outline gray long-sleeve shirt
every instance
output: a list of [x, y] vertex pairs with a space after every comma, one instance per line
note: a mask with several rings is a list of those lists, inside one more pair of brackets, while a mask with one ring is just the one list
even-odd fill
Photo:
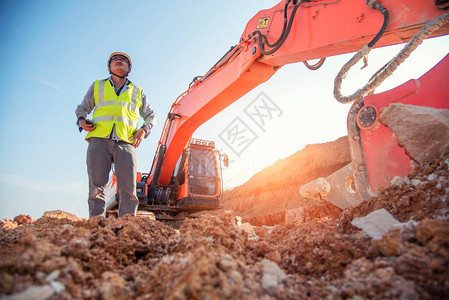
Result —
[[[139, 115], [143, 118], [144, 122], [141, 128], [145, 130], [145, 139], [149, 136], [150, 132], [156, 121], [156, 115], [150, 105], [146, 95], [142, 89], [141, 94], [141, 100], [142, 104], [139, 110]], [[83, 118], [86, 119], [88, 115], [92, 112], [95, 107], [94, 88], [94, 82], [89, 88], [81, 104], [77, 106], [75, 113], [78, 121]], [[125, 84], [121, 90], [115, 86], [110, 76], [108, 79], [113, 87], [115, 92], [119, 92], [122, 93], [128, 90], [130, 81], [128, 79]], [[112, 130], [111, 137], [115, 140], [119, 140], [115, 132], [115, 125]]]

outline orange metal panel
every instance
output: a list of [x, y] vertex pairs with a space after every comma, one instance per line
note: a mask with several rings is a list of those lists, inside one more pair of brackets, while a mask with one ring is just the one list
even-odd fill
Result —
[[182, 185], [179, 186], [179, 188], [176, 199], [178, 200], [184, 198], [188, 197], [188, 178], [186, 178], [186, 182]]

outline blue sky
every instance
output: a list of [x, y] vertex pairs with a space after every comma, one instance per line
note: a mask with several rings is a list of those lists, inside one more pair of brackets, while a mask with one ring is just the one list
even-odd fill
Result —
[[[149, 171], [165, 117], [176, 97], [184, 91], [194, 76], [203, 75], [229, 48], [237, 43], [248, 20], [260, 10], [274, 6], [277, 2], [268, 0], [224, 1], [32, 1], [3, 1], [0, 13], [0, 55], [3, 59], [4, 79], [0, 82], [3, 115], [0, 120], [2, 145], [0, 156], [0, 218], [11, 218], [22, 213], [38, 219], [45, 211], [59, 209], [71, 212], [83, 217], [87, 216], [87, 176], [85, 162], [87, 144], [76, 128], [74, 111], [92, 82], [107, 76], [106, 59], [112, 51], [125, 51], [131, 56], [133, 63], [130, 79], [145, 90], [159, 119], [151, 135], [138, 149], [138, 163], [140, 171]], [[329, 58], [320, 70], [313, 72], [308, 70], [301, 64], [294, 64], [283, 68], [270, 80], [249, 93], [196, 131], [195, 137], [215, 140], [218, 147], [230, 156], [231, 164], [225, 172], [225, 186], [229, 187], [241, 184], [256, 172], [279, 159], [292, 154], [307, 144], [330, 141], [346, 134], [346, 116], [349, 106], [337, 103], [332, 97], [333, 79], [350, 55]], [[244, 111], [248, 104], [262, 94], [276, 103], [281, 113], [263, 130], [252, 124], [257, 139], [238, 156], [220, 140], [220, 134], [237, 116], [246, 121]], [[413, 61], [395, 73], [395, 78], [387, 81], [379, 91], [394, 87], [410, 78], [417, 78], [449, 52], [449, 38], [427, 40], [412, 56]], [[370, 68], [350, 76], [345, 87], [350, 92], [355, 90], [403, 46], [395, 46], [373, 51], [370, 55]]]

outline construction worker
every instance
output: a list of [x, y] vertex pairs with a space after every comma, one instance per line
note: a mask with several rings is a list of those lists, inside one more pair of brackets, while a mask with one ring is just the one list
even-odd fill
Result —
[[[79, 129], [87, 131], [86, 139], [89, 143], [87, 153], [87, 167], [89, 179], [89, 216], [105, 216], [106, 208], [106, 200], [105, 189], [108, 181], [112, 163], [114, 164], [117, 181], [117, 188], [119, 199], [118, 216], [122, 217], [126, 214], [136, 214], [138, 203], [136, 192], [136, 149], [144, 138], [148, 137], [156, 119], [155, 115], [143, 90], [127, 79], [132, 67], [131, 59], [125, 52], [113, 52], [107, 62], [110, 77], [103, 80], [96, 80], [89, 88], [82, 102], [76, 109], [77, 123]], [[139, 115], [144, 119], [143, 125], [137, 130]], [[86, 118], [93, 110], [92, 121]]]

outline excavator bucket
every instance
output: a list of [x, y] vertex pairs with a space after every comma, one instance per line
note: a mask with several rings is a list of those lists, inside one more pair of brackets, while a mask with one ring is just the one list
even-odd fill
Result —
[[[410, 80], [395, 88], [382, 93], [369, 95], [354, 102], [349, 113], [347, 124], [352, 163], [346, 166], [325, 178], [320, 178], [301, 187], [300, 193], [303, 197], [326, 200], [341, 208], [353, 206], [377, 194], [382, 188], [387, 187], [396, 176], [403, 177], [411, 173], [415, 164], [424, 164], [426, 160], [431, 158], [436, 159], [447, 152], [445, 133], [449, 104], [449, 91], [447, 84], [449, 77], [449, 54], [434, 67], [418, 79]], [[433, 137], [425, 133], [440, 130], [439, 136]], [[399, 118], [402, 122], [395, 122]]]

